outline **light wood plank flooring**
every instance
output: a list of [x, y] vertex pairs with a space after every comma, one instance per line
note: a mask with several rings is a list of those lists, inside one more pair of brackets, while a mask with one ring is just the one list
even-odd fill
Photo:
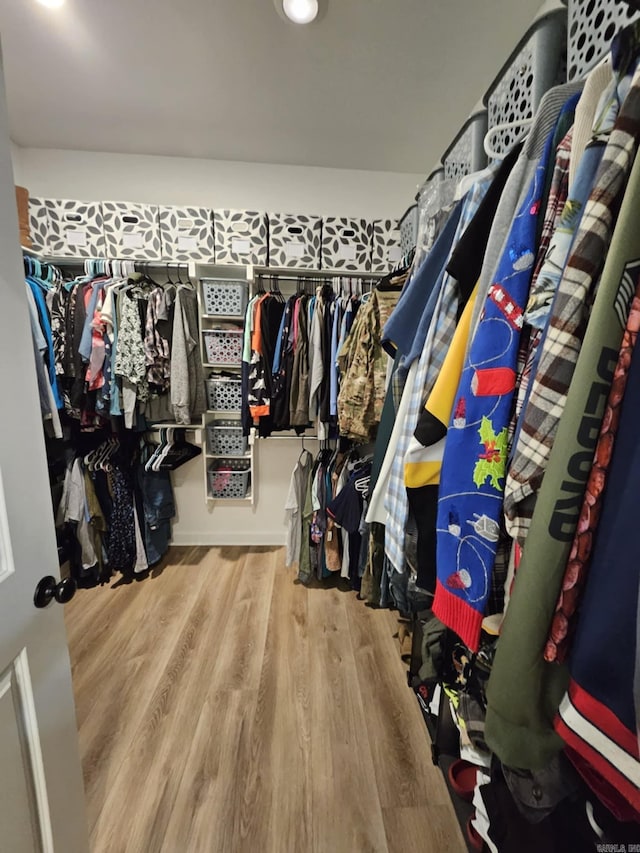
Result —
[[166, 562], [145, 581], [79, 592], [66, 610], [93, 853], [399, 853], [466, 850], [440, 771], [432, 765], [426, 732], [415, 700], [409, 690], [394, 633], [396, 621], [390, 612], [367, 609], [354, 593], [296, 585], [279, 548], [172, 548]]

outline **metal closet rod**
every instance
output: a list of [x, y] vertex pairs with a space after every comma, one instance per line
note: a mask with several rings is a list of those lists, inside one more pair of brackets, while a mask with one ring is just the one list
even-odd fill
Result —
[[344, 270], [318, 270], [265, 267], [254, 266], [252, 269], [253, 278], [264, 277], [291, 278], [295, 280], [299, 278], [329, 279], [334, 278], [383, 278], [385, 274], [381, 273]]
[[323, 281], [329, 283], [334, 279], [343, 279], [346, 281], [372, 281], [379, 282], [382, 276], [370, 275], [365, 276], [361, 275], [333, 275], [329, 276], [311, 275], [278, 275], [278, 273], [270, 273], [267, 275], [261, 273], [255, 276], [255, 281], [262, 279], [266, 279], [270, 281]]
[[370, 282], [378, 282], [384, 277], [376, 274], [358, 274], [338, 273], [326, 275], [319, 274], [293, 275], [283, 275], [276, 273], [256, 273], [254, 281], [264, 280], [301, 282], [302, 281], [331, 283], [335, 279], [351, 281]]
[[44, 263], [75, 265], [82, 265], [88, 262], [91, 263], [133, 263], [136, 267], [158, 269], [165, 269], [169, 268], [179, 270], [189, 270], [189, 264], [164, 261], [150, 261], [128, 258], [87, 258], [71, 257], [49, 256], [44, 255], [36, 258]]

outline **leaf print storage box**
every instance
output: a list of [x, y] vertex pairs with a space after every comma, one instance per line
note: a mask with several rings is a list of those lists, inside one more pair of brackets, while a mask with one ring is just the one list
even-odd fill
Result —
[[30, 234], [32, 242], [32, 248], [36, 250], [48, 253], [49, 229], [49, 217], [45, 199], [35, 198], [29, 198], [29, 218]]
[[273, 267], [293, 267], [301, 269], [319, 270], [321, 261], [322, 218], [317, 216], [281, 214], [270, 214], [269, 219], [269, 265]]
[[145, 261], [156, 261], [162, 258], [161, 241], [157, 206], [137, 203], [107, 201], [102, 203], [102, 208], [107, 256], [113, 259], [129, 259]]
[[42, 250], [55, 257], [105, 258], [105, 245], [102, 210], [100, 202], [48, 199], [30, 199], [30, 223], [35, 248]]
[[159, 210], [159, 223], [163, 258], [172, 261], [185, 263], [191, 261], [213, 263], [215, 255], [212, 210], [198, 207], [168, 207], [161, 206]]
[[398, 265], [402, 258], [401, 237], [400, 227], [397, 220], [375, 220], [372, 226], [372, 247], [371, 272], [385, 274], [393, 271]]
[[257, 265], [263, 266], [268, 264], [268, 220], [265, 213], [243, 210], [214, 210], [215, 259], [217, 264]]
[[365, 220], [358, 219], [329, 217], [323, 220], [322, 254], [321, 261], [323, 270], [349, 271], [356, 272], [369, 272], [371, 268], [371, 251], [372, 229], [371, 223]]

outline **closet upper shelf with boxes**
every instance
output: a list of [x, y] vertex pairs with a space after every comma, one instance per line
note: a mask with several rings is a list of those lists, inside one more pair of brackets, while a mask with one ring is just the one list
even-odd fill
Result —
[[139, 261], [195, 263], [235, 266], [254, 266], [337, 272], [387, 272], [401, 257], [399, 225], [396, 220], [366, 220], [361, 218], [299, 214], [264, 213], [250, 210], [216, 210], [189, 206], [169, 207], [127, 202], [97, 202], [62, 199], [30, 198], [29, 203], [29, 218], [31, 242], [26, 248], [56, 258], [93, 259], [97, 258], [130, 259]]

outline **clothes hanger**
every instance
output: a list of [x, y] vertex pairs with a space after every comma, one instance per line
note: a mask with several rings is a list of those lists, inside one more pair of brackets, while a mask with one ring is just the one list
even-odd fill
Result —
[[170, 438], [170, 443], [166, 451], [153, 466], [153, 471], [175, 470], [198, 456], [202, 454], [202, 448], [186, 441], [186, 430], [178, 428], [169, 428]]
[[167, 441], [167, 432], [165, 428], [160, 428], [160, 443], [156, 447], [155, 451], [147, 461], [145, 465], [145, 471], [149, 472], [153, 470], [153, 466], [159, 456], [165, 449]]
[[[521, 130], [529, 127], [535, 122], [535, 117], [523, 118], [513, 122], [507, 122], [498, 124], [488, 130], [484, 138], [484, 151], [490, 159], [503, 160], [508, 151], [500, 152], [495, 151], [491, 146], [491, 142], [494, 136], [506, 130]], [[520, 139], [515, 141], [522, 141]]]

